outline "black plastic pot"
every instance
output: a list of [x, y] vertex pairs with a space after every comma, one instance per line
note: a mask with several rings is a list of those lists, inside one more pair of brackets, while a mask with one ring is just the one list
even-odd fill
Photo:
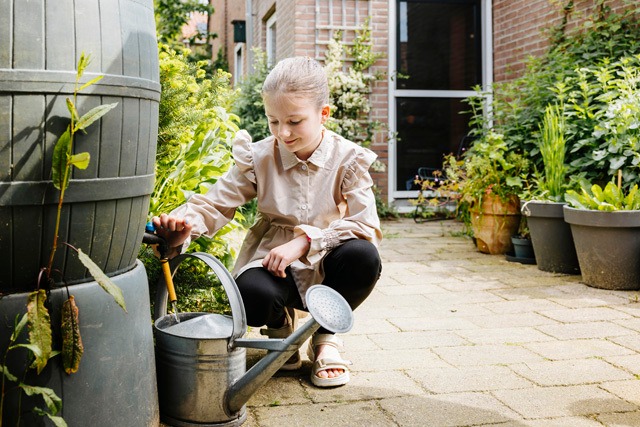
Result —
[[[83, 249], [108, 275], [118, 274], [134, 268], [148, 211], [149, 199], [154, 183], [154, 165], [160, 92], [158, 58], [152, 0], [117, 0], [35, 1], [8, 0], [0, 14], [0, 188], [0, 293], [21, 292], [34, 289], [39, 269], [47, 264], [53, 237], [58, 192], [50, 182], [53, 147], [70, 122], [65, 99], [72, 96], [76, 75], [76, 63], [82, 51], [94, 58], [86, 71], [83, 82], [102, 74], [105, 78], [81, 92], [78, 101], [78, 109], [81, 115], [98, 105], [118, 102], [117, 107], [87, 129], [88, 134], [79, 133], [75, 143], [76, 152], [88, 151], [92, 158], [87, 170], [75, 170], [65, 199], [59, 240]], [[55, 268], [61, 270], [67, 283], [78, 283], [90, 280], [84, 267], [66, 247], [61, 247], [56, 255]]]
[[568, 274], [580, 274], [580, 269], [570, 225], [565, 221], [563, 209], [564, 203], [529, 201], [523, 204], [522, 213], [526, 216], [538, 268], [543, 271]]
[[570, 224], [582, 275], [582, 281], [589, 286], [613, 290], [640, 290], [640, 211], [622, 211], [608, 212], [576, 209], [563, 206], [565, 221]]

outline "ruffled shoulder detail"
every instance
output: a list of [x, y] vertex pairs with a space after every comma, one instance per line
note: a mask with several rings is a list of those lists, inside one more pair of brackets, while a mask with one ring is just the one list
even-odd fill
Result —
[[254, 168], [254, 159], [252, 138], [246, 130], [241, 130], [237, 132], [233, 141], [232, 152], [236, 165], [242, 174], [253, 183], [256, 184], [256, 178]]
[[355, 185], [369, 169], [378, 156], [375, 153], [366, 148], [358, 146], [354, 155], [347, 164], [345, 174], [342, 183], [343, 189], [349, 188]]

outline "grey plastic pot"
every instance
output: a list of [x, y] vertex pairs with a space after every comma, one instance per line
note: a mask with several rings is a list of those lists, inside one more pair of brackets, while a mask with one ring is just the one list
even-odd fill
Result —
[[568, 274], [580, 274], [580, 269], [570, 225], [565, 221], [563, 207], [565, 203], [533, 201], [528, 201], [522, 205], [522, 213], [526, 216], [538, 268], [543, 271]]
[[640, 290], [640, 211], [622, 211], [608, 212], [589, 210], [581, 210], [563, 206], [565, 221], [570, 224], [582, 275], [582, 281], [589, 286], [613, 290]]

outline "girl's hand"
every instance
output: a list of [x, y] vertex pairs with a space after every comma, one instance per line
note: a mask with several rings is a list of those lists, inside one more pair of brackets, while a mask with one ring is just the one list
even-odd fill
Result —
[[310, 245], [307, 239], [307, 236], [303, 234], [285, 244], [284, 244], [272, 249], [263, 260], [262, 264], [273, 276], [284, 278], [286, 277], [285, 270], [290, 264], [301, 257], [308, 252]]
[[152, 221], [156, 228], [156, 234], [165, 239], [170, 248], [175, 248], [180, 246], [191, 234], [192, 226], [186, 219], [173, 217], [163, 213], [158, 217], [153, 217]]

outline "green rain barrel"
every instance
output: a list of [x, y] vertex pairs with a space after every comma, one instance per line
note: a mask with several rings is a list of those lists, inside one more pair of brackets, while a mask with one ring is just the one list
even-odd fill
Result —
[[[46, 266], [52, 244], [58, 192], [51, 183], [51, 163], [54, 144], [67, 127], [69, 115], [65, 99], [72, 96], [76, 73], [76, 63], [82, 51], [94, 58], [86, 71], [84, 81], [99, 75], [105, 75], [99, 83], [82, 91], [77, 102], [80, 115], [98, 105], [118, 102], [117, 107], [87, 129], [86, 136], [79, 133], [75, 143], [76, 152], [89, 151], [92, 161], [86, 170], [75, 169], [65, 200], [59, 240], [84, 250], [110, 277], [134, 269], [154, 182], [154, 165], [160, 92], [158, 58], [152, 0], [0, 0], [0, 294], [34, 289], [40, 267]], [[90, 280], [85, 269], [70, 248], [63, 246], [58, 251], [53, 267], [63, 272], [65, 282], [71, 284]]]

